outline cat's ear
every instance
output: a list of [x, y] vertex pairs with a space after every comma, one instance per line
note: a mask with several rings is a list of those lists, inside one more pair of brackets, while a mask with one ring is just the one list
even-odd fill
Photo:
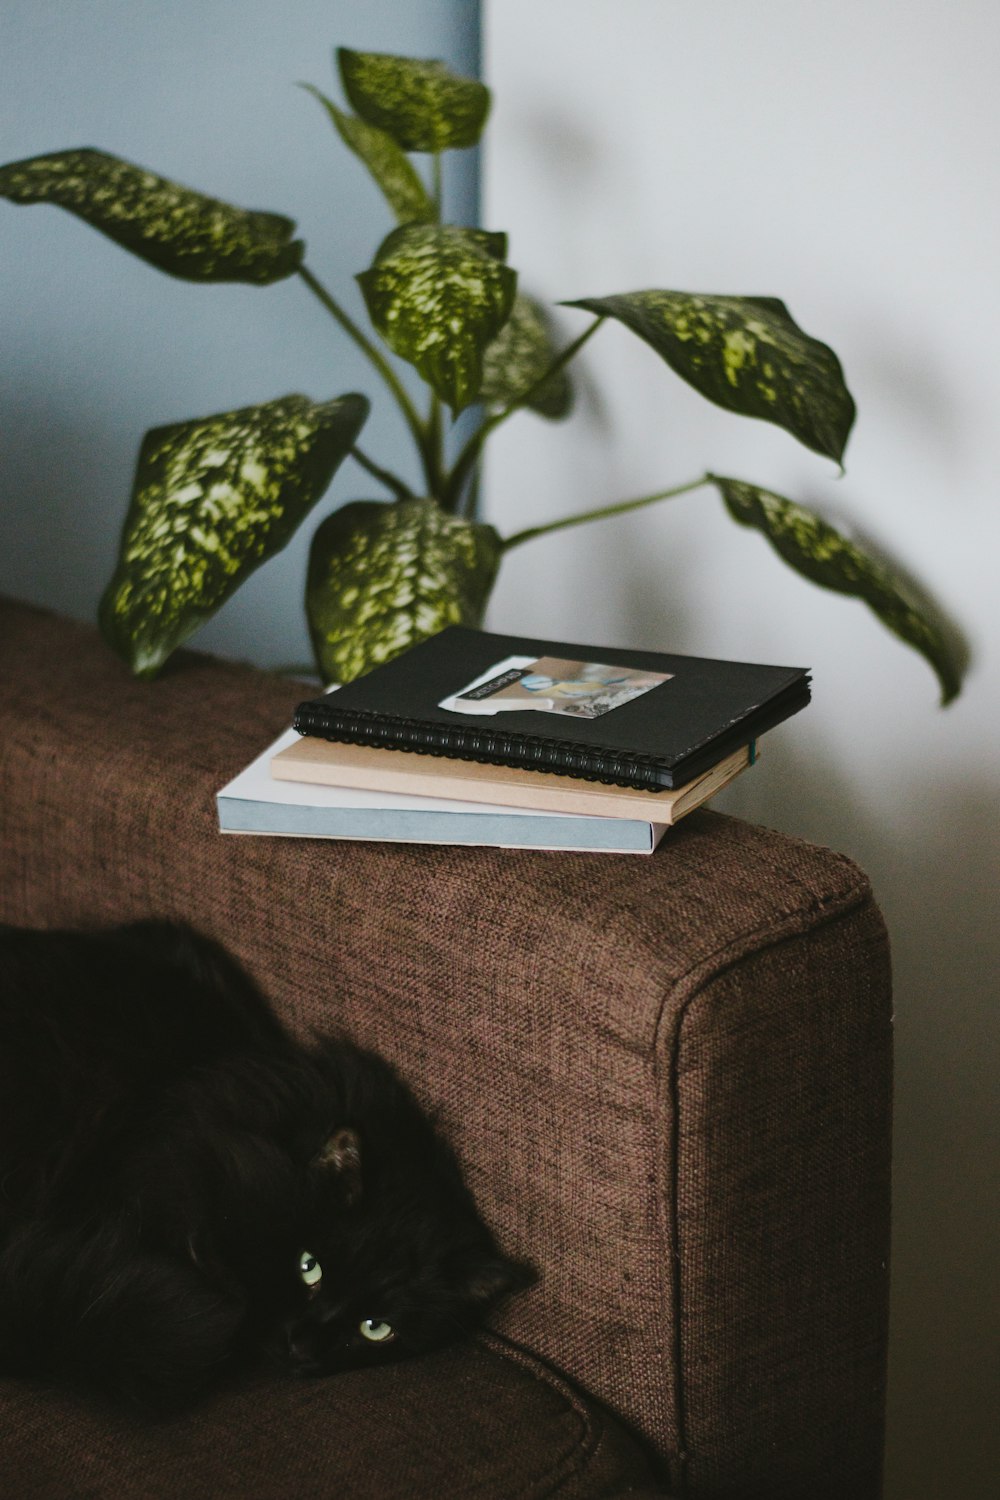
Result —
[[515, 1261], [502, 1255], [496, 1255], [488, 1258], [469, 1268], [465, 1278], [464, 1289], [467, 1297], [472, 1303], [485, 1307], [515, 1292], [526, 1289], [539, 1280], [536, 1271], [526, 1263]]
[[345, 1202], [350, 1206], [360, 1198], [362, 1191], [362, 1165], [360, 1140], [357, 1132], [349, 1127], [343, 1127], [333, 1132], [313, 1159], [312, 1164], [313, 1169], [336, 1177]]

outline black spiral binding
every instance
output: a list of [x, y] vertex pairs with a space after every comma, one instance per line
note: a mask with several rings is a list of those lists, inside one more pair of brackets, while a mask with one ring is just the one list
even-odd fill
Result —
[[571, 741], [546, 739], [525, 734], [514, 735], [485, 727], [463, 729], [460, 736], [448, 727], [424, 724], [404, 717], [387, 722], [384, 716], [368, 710], [340, 711], [334, 719], [327, 704], [300, 704], [292, 723], [297, 732], [339, 742], [468, 760], [480, 763], [547, 771], [605, 784], [652, 792], [666, 791], [661, 768], [652, 756], [624, 756], [618, 751], [599, 746], [582, 747]]

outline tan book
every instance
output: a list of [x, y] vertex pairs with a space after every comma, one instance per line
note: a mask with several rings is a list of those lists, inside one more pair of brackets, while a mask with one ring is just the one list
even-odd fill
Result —
[[654, 792], [601, 784], [570, 776], [389, 749], [332, 742], [308, 734], [273, 756], [270, 762], [271, 776], [281, 780], [449, 799], [459, 801], [609, 818], [648, 819], [651, 823], [668, 826], [708, 800], [754, 762], [753, 747], [744, 746], [681, 787]]

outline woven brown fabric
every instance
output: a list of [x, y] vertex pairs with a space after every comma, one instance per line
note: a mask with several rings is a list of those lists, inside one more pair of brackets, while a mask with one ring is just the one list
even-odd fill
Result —
[[218, 1395], [185, 1417], [151, 1423], [27, 1383], [0, 1382], [3, 1440], [0, 1446], [0, 1494], [16, 1500], [444, 1500], [606, 1500], [657, 1494], [640, 1451], [611, 1422], [540, 1365], [487, 1348], [452, 1349], [420, 1360], [316, 1381], [257, 1381]]
[[20, 606], [0, 607], [0, 805], [4, 821], [3, 918], [33, 924], [109, 921], [153, 913], [187, 918], [233, 948], [300, 1027], [340, 1025], [396, 1062], [453, 1139], [478, 1199], [507, 1248], [540, 1266], [540, 1285], [513, 1303], [501, 1326], [626, 1417], [661, 1456], [677, 1488], [697, 1496], [876, 1496], [884, 1377], [888, 1208], [889, 980], [886, 936], [865, 877], [842, 856], [707, 811], [687, 817], [650, 859], [219, 836], [213, 793], [287, 724], [300, 687], [251, 670], [186, 653], [155, 685], [134, 682], [89, 630]]
[[[882, 1433], [870, 1417], [882, 1399], [884, 1322], [875, 1312], [887, 1297], [885, 1216], [890, 1164], [884, 1081], [890, 1068], [888, 1026], [877, 1008], [845, 1004], [848, 975], [866, 971], [868, 935], [841, 919], [817, 931], [809, 945], [785, 942], [753, 955], [691, 1000], [677, 1044], [675, 1090], [682, 1102], [675, 1172], [678, 1221], [680, 1334], [691, 1492], [700, 1495], [739, 1495], [742, 1500], [833, 1500], [879, 1493]], [[838, 1459], [825, 1474], [815, 1461], [823, 1450]], [[804, 1013], [789, 1025], [789, 1004]]]

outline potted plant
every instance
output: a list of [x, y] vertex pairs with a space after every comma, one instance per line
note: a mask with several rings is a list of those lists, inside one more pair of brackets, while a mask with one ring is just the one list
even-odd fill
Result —
[[[383, 488], [383, 498], [350, 502], [323, 519], [311, 541], [305, 605], [318, 669], [325, 681], [346, 681], [451, 623], [479, 624], [504, 554], [542, 534], [702, 488], [715, 489], [733, 520], [762, 532], [789, 566], [810, 581], [864, 600], [888, 629], [924, 656], [937, 675], [945, 703], [961, 688], [961, 665], [945, 634], [898, 574], [810, 510], [759, 486], [709, 472], [651, 495], [552, 520], [508, 536], [476, 515], [483, 452], [497, 427], [525, 409], [558, 421], [572, 408], [569, 364], [609, 319], [625, 324], [701, 395], [729, 411], [775, 423], [816, 453], [840, 464], [856, 412], [835, 353], [799, 327], [779, 299], [652, 290], [576, 299], [563, 304], [589, 316], [578, 337], [560, 347], [544, 308], [519, 290], [504, 234], [447, 222], [442, 205], [441, 153], [477, 145], [489, 112], [489, 90], [438, 62], [340, 49], [336, 61], [349, 110], [309, 86], [341, 140], [371, 172], [396, 222], [357, 279], [373, 330], [363, 328], [310, 270], [293, 222], [281, 215], [236, 208], [96, 149], [70, 149], [0, 167], [0, 193], [15, 203], [50, 202], [75, 213], [129, 251], [169, 274], [196, 281], [238, 281], [263, 286], [294, 275], [364, 353], [409, 430], [420, 461], [420, 492], [384, 467], [358, 441], [370, 407], [366, 395], [351, 393], [318, 403], [298, 394], [149, 431], [142, 442], [116, 569], [101, 600], [99, 619], [106, 638], [140, 676], [154, 676], [174, 649], [286, 542], [323, 495], [348, 454]], [[428, 390], [420, 405], [401, 381], [399, 359], [415, 367]], [[457, 418], [471, 406], [478, 415], [461, 444], [446, 441]], [[430, 162], [424, 176], [412, 157]]]

